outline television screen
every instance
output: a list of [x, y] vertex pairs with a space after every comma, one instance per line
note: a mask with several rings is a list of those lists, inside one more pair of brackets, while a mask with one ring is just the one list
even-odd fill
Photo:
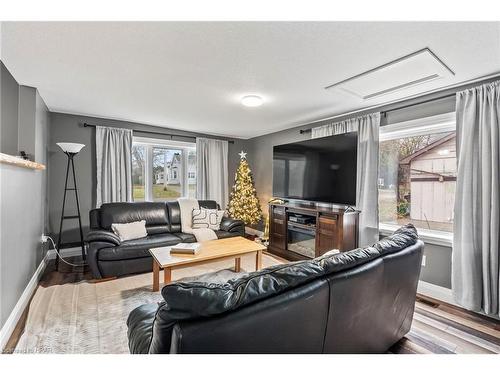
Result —
[[273, 150], [273, 196], [281, 198], [303, 200], [348, 205], [356, 205], [357, 138], [357, 132], [352, 132], [339, 135], [313, 139], [299, 142], [275, 146]]

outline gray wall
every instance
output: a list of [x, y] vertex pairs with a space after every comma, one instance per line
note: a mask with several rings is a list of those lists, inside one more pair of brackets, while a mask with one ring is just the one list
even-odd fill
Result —
[[[43, 232], [47, 214], [46, 194], [47, 184], [46, 171], [32, 170], [4, 164], [0, 164], [0, 308], [0, 327], [4, 324], [46, 252], [40, 241], [40, 237]], [[2, 82], [1, 88], [2, 100], [2, 146], [5, 133], [8, 137], [7, 147], [2, 147], [2, 152], [17, 155], [19, 145], [28, 153], [35, 156], [35, 161], [45, 164], [47, 160], [47, 141], [50, 115], [46, 106], [36, 89], [18, 85], [9, 73], [8, 79]], [[9, 113], [9, 122], [4, 122], [4, 113]], [[2, 64], [2, 77], [6, 75]], [[20, 114], [14, 116], [14, 110]], [[6, 102], [3, 98], [10, 98]]]
[[0, 152], [12, 155], [17, 153], [18, 135], [18, 112], [19, 86], [17, 82], [0, 60], [0, 77], [1, 93], [0, 98], [1, 105], [0, 110], [1, 114], [0, 118], [1, 122], [0, 127]]
[[17, 149], [20, 151], [25, 151], [32, 159], [35, 153], [36, 133], [36, 124], [35, 120], [36, 114], [36, 100], [37, 92], [35, 88], [24, 86], [19, 86], [19, 93], [18, 116], [18, 144]]
[[[77, 177], [82, 218], [83, 231], [88, 231], [89, 222], [88, 215], [89, 210], [95, 207], [96, 193], [95, 128], [83, 127], [84, 122], [105, 126], [127, 128], [137, 130], [161, 132], [176, 135], [173, 140], [186, 141], [194, 141], [189, 136], [204, 136], [203, 134], [187, 132], [176, 130], [151, 126], [137, 123], [58, 113], [51, 113], [51, 136], [49, 146], [49, 182], [50, 186], [49, 195], [49, 227], [51, 233], [57, 233], [59, 229], [59, 224], [61, 212], [67, 158], [55, 143], [60, 142], [73, 142], [82, 143], [86, 145], [74, 160]], [[235, 139], [233, 144], [229, 143], [229, 185], [232, 186], [234, 176], [239, 160], [237, 153], [246, 148], [247, 141]], [[63, 230], [64, 242], [79, 241], [78, 225], [77, 221], [65, 221]], [[76, 206], [71, 192], [67, 204], [68, 212], [76, 212]], [[170, 139], [168, 136], [154, 135], [148, 135], [139, 131], [134, 133], [139, 136]]]
[[451, 289], [451, 260], [452, 248], [448, 246], [443, 246], [426, 243], [424, 253], [426, 257], [425, 266], [422, 266], [421, 271], [420, 279], [429, 283]]

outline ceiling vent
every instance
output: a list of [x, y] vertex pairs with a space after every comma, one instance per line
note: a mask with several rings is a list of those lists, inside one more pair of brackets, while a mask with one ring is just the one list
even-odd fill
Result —
[[326, 90], [339, 89], [366, 100], [389, 94], [438, 79], [452, 76], [456, 74], [429, 49], [425, 48], [370, 70], [331, 85], [325, 87]]

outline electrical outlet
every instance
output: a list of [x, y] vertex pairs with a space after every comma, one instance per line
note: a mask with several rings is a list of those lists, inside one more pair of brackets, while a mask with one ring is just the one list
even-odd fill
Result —
[[48, 236], [47, 236], [43, 234], [41, 236], [41, 241], [42, 243], [46, 243], [48, 240]]
[[424, 268], [426, 265], [426, 255], [423, 255], [422, 260], [422, 264], [421, 264]]

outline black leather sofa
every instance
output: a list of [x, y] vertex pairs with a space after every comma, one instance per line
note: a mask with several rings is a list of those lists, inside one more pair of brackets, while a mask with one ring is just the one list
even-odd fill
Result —
[[[419, 239], [415, 229], [410, 223], [372, 246], [334, 255], [325, 255], [316, 259], [275, 266], [247, 274], [220, 284], [201, 282], [174, 282], [163, 287], [162, 294], [164, 301], [159, 304], [142, 305], [131, 312], [127, 321], [130, 353], [384, 353], [410, 330], [412, 319], [424, 245]], [[210, 280], [209, 273], [203, 279]]]
[[[90, 230], [86, 237], [88, 244], [87, 257], [90, 269], [95, 278], [104, 278], [152, 271], [152, 258], [148, 249], [163, 246], [168, 246], [182, 242], [196, 242], [195, 236], [181, 232], [180, 209], [177, 201], [167, 202], [108, 203], [90, 211]], [[112, 232], [111, 227], [112, 223], [125, 223], [145, 220], [148, 237], [121, 242], [119, 237]], [[245, 227], [242, 221], [224, 217], [216, 234], [218, 238], [224, 238], [245, 235]], [[199, 200], [200, 207], [213, 209], [220, 207], [215, 201], [205, 200]]]

